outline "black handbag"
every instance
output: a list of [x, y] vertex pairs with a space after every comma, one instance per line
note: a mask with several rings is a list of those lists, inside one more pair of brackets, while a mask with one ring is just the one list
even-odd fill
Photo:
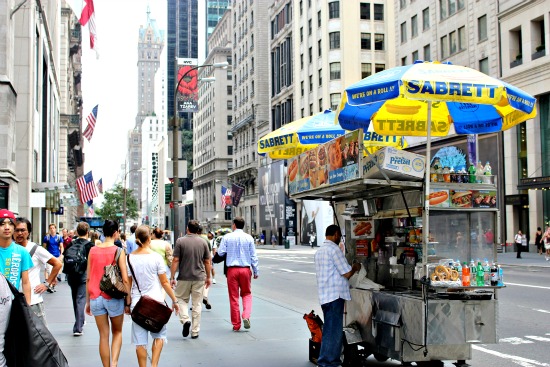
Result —
[[116, 299], [121, 299], [126, 297], [127, 293], [126, 288], [123, 282], [120, 269], [118, 265], [118, 261], [120, 254], [122, 250], [119, 248], [117, 248], [113, 262], [109, 265], [105, 266], [103, 275], [101, 279], [99, 284], [100, 290], [109, 296]]
[[28, 305], [24, 294], [19, 292], [8, 280], [7, 282], [14, 296], [11, 309], [9, 322], [5, 337], [4, 355], [6, 359], [8, 367], [42, 366], [47, 367], [68, 367], [69, 365], [57, 342], [40, 318], [38, 318]]
[[134, 273], [133, 268], [130, 262], [130, 253], [127, 257], [129, 267], [134, 281], [140, 294], [140, 298], [134, 307], [131, 313], [131, 317], [134, 322], [143, 328], [151, 332], [156, 333], [160, 332], [165, 324], [167, 324], [171, 316], [172, 311], [165, 302], [161, 303], [146, 295], [142, 295], [140, 288]]

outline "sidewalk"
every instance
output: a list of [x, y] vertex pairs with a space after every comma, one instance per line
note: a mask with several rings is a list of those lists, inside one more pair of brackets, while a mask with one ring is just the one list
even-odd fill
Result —
[[[210, 290], [209, 299], [213, 306], [210, 311], [203, 308], [200, 335], [198, 339], [182, 338], [181, 333], [182, 327], [177, 317], [172, 316], [168, 325], [168, 342], [161, 353], [160, 366], [170, 366], [263, 367], [279, 366], [312, 367], [308, 354], [309, 346], [308, 341], [310, 334], [301, 314], [262, 298], [254, 297], [250, 329], [234, 333], [230, 322], [227, 290], [225, 279], [222, 274]], [[86, 315], [87, 324], [84, 329], [84, 336], [74, 337], [71, 332], [74, 320], [70, 290], [66, 282], [62, 282], [56, 287], [57, 293], [44, 295], [49, 328], [60, 345], [71, 366], [82, 367], [95, 367], [101, 365], [98, 349], [99, 337], [94, 318]], [[137, 366], [135, 348], [131, 343], [131, 317], [126, 315], [123, 330], [123, 343], [119, 360], [119, 367]]]
[[550, 268], [550, 261], [545, 261], [545, 255], [540, 255], [536, 252], [521, 252], [521, 259], [516, 259], [516, 252], [499, 253], [497, 258], [499, 264], [506, 266], [518, 266], [541, 267]]

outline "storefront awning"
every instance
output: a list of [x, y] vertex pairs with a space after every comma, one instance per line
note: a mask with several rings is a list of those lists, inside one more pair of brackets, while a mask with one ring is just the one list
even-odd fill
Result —
[[51, 190], [56, 190], [59, 192], [66, 192], [70, 193], [75, 191], [76, 190], [67, 183], [61, 182], [33, 182], [31, 187], [33, 192], [43, 192]]
[[541, 189], [550, 189], [550, 176], [543, 176], [541, 177], [536, 177], [526, 178], [520, 179], [517, 188], [518, 190]]

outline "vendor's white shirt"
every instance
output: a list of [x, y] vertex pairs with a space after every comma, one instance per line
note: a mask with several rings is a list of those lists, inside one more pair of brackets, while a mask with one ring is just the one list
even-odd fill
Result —
[[8, 326], [11, 308], [12, 302], [12, 293], [10, 289], [4, 276], [0, 275], [0, 367], [6, 367], [6, 361], [3, 353], [4, 349], [5, 341], [5, 333]]
[[[42, 294], [36, 294], [34, 291], [35, 287], [41, 283], [41, 279], [40, 277], [43, 272], [48, 261], [55, 256], [50, 253], [44, 248], [42, 246], [38, 245], [32, 257], [33, 267], [28, 270], [28, 274], [30, 283], [31, 291], [31, 301], [30, 305], [34, 305], [43, 302]], [[30, 252], [35, 244], [36, 243], [28, 241], [28, 242], [25, 248], [30, 254]]]

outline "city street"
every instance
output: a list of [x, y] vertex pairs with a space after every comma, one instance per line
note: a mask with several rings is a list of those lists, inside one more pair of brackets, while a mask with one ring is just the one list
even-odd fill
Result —
[[[251, 330], [238, 333], [231, 332], [226, 284], [221, 265], [216, 265], [217, 275], [209, 297], [213, 306], [212, 310], [203, 310], [200, 339], [181, 338], [181, 326], [176, 318], [172, 317], [168, 326], [168, 342], [161, 356], [161, 366], [214, 366], [218, 367], [287, 366], [305, 367], [314, 366], [308, 360], [308, 344], [309, 332], [302, 315], [313, 310], [322, 315], [317, 299], [315, 275], [313, 257], [316, 250], [303, 246], [293, 246], [289, 251], [281, 247], [273, 248], [269, 245], [258, 248], [260, 260], [260, 277], [253, 281], [254, 300]], [[515, 253], [499, 254], [504, 269], [507, 288], [499, 292], [500, 304], [499, 344], [474, 345], [472, 360], [468, 361], [473, 366], [496, 367], [519, 365], [525, 367], [550, 366], [548, 352], [550, 345], [550, 263], [544, 261], [544, 257], [531, 253], [523, 254], [523, 260], [515, 260]], [[98, 336], [93, 317], [88, 317], [83, 337], [73, 337], [71, 332], [73, 317], [67, 284], [63, 282], [58, 287], [58, 293], [45, 295], [46, 309], [50, 329], [59, 342], [71, 365], [81, 367], [96, 366], [100, 363], [97, 348]], [[136, 366], [136, 359], [130, 336], [131, 321], [127, 316], [124, 326], [120, 366]], [[369, 357], [369, 366], [398, 366], [400, 362], [392, 361], [381, 363]], [[452, 361], [445, 361], [445, 367], [452, 367]]]

